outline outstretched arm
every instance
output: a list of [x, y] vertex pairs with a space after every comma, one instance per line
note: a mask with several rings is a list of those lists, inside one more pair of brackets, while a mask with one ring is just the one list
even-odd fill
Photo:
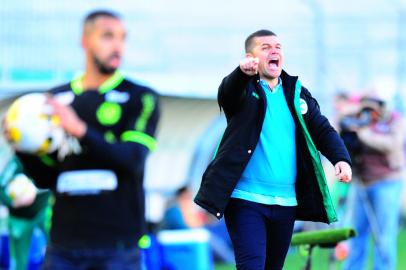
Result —
[[258, 58], [247, 57], [242, 60], [237, 68], [230, 74], [224, 78], [219, 88], [218, 95], [218, 102], [221, 108], [223, 108], [228, 118], [240, 110], [243, 102], [246, 95], [246, 87], [250, 79], [257, 74], [258, 70]]

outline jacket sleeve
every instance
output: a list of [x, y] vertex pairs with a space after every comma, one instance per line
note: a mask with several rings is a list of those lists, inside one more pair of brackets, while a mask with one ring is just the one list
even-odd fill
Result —
[[325, 116], [321, 114], [319, 105], [317, 101], [312, 97], [310, 93], [307, 89], [303, 87], [302, 92], [308, 106], [307, 125], [311, 136], [318, 150], [334, 165], [340, 161], [345, 161], [351, 165], [351, 160], [348, 152], [341, 138], [336, 131], [331, 125], [328, 120]]
[[20, 152], [15, 152], [22, 165], [24, 173], [32, 179], [37, 187], [47, 189], [51, 189], [55, 188], [57, 176], [59, 175], [59, 171], [57, 167], [57, 164], [54, 158], [49, 156], [50, 155], [37, 156]]
[[146, 93], [140, 97], [148, 101], [142, 102], [143, 106], [141, 110], [141, 114], [137, 113], [136, 103], [129, 107], [127, 115], [123, 116], [126, 120], [124, 127], [119, 139], [115, 142], [108, 142], [103, 135], [95, 129], [89, 126], [84, 136], [80, 141], [81, 145], [90, 156], [110, 168], [116, 170], [120, 170], [128, 172], [132, 172], [137, 168], [143, 167], [148, 152], [156, 149], [156, 141], [154, 137], [159, 117], [159, 104], [157, 95], [150, 93]]
[[241, 109], [244, 99], [246, 95], [246, 89], [248, 83], [252, 77], [246, 74], [241, 71], [240, 67], [237, 67], [232, 73], [225, 77], [219, 87], [218, 96], [218, 101], [220, 108], [223, 108], [228, 118], [233, 115]]

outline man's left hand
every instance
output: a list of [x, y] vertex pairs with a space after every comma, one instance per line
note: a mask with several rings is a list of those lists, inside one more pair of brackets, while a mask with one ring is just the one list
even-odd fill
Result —
[[352, 177], [352, 170], [350, 166], [347, 162], [343, 161], [341, 161], [335, 164], [335, 174], [339, 181], [346, 183], [348, 183], [351, 181]]

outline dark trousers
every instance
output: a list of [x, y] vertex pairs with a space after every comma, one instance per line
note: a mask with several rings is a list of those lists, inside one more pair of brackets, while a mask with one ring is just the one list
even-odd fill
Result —
[[125, 270], [141, 270], [141, 260], [140, 249], [136, 247], [132, 248], [124, 249], [67, 249], [50, 244], [47, 248], [44, 262], [42, 270], [118, 270], [116, 269]]
[[276, 205], [266, 205], [239, 199], [231, 199], [225, 211], [225, 220], [228, 231], [234, 247], [237, 270], [263, 270], [261, 269], [271, 270], [282, 269], [291, 240], [296, 213], [296, 207], [288, 207]]

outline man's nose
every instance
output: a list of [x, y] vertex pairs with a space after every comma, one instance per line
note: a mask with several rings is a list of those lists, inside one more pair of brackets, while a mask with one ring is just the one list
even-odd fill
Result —
[[120, 52], [121, 54], [124, 48], [124, 41], [122, 39], [116, 38], [113, 43], [113, 46], [114, 50]]

